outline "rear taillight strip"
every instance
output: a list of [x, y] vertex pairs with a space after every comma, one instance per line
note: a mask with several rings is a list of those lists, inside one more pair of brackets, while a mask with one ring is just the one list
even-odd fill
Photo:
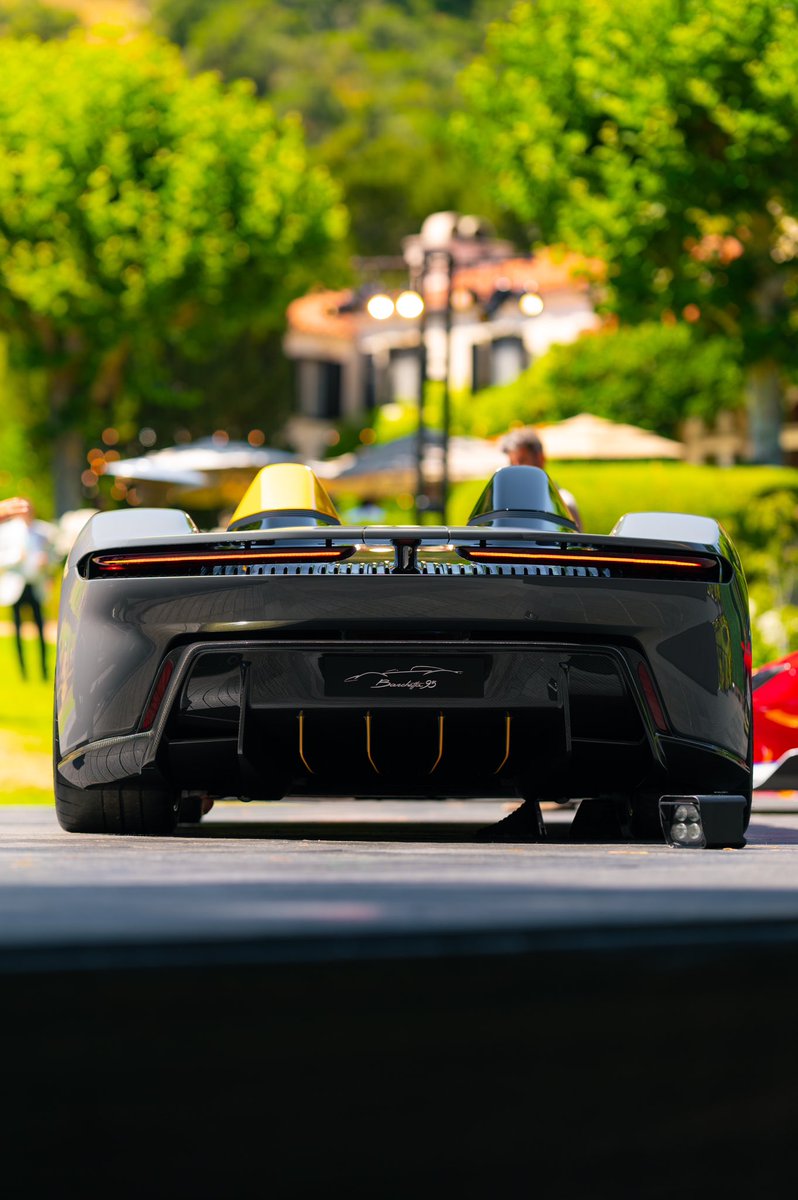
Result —
[[690, 570], [713, 569], [716, 565], [714, 560], [707, 558], [697, 559], [675, 558], [650, 558], [639, 556], [629, 556], [569, 553], [554, 553], [519, 551], [481, 548], [477, 550], [461, 548], [458, 553], [472, 561], [515, 561], [533, 563], [557, 563], [562, 564], [587, 563], [598, 567], [629, 566], [662, 567]]
[[212, 568], [230, 563], [242, 566], [269, 563], [297, 563], [318, 561], [335, 562], [344, 560], [354, 552], [354, 547], [331, 548], [285, 549], [257, 551], [218, 551], [211, 553], [100, 555], [94, 556], [90, 562], [90, 574], [106, 575], [145, 574], [174, 574], [182, 567], [205, 567]]

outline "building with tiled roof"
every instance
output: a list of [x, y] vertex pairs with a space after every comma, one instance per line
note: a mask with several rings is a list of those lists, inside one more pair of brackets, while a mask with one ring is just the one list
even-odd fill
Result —
[[359, 289], [311, 292], [289, 305], [284, 349], [296, 365], [296, 408], [290, 431], [301, 452], [318, 453], [333, 421], [358, 418], [379, 405], [393, 401], [418, 401], [422, 379], [448, 379], [453, 394], [511, 381], [552, 344], [569, 342], [600, 324], [592, 303], [591, 286], [601, 279], [603, 264], [572, 253], [546, 249], [531, 257], [520, 257], [509, 244], [486, 235], [476, 219], [442, 212], [427, 219], [420, 235], [405, 239], [403, 250], [411, 287], [424, 298], [424, 315], [409, 318], [393, 313], [377, 320], [366, 307], [377, 290], [395, 302], [402, 290], [364, 286]]

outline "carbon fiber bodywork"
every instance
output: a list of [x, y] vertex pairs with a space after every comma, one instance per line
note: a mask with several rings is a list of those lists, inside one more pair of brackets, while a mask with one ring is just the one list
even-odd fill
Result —
[[182, 513], [140, 511], [93, 517], [69, 557], [61, 603], [57, 674], [57, 777], [79, 790], [126, 784], [265, 799], [291, 794], [319, 795], [584, 797], [614, 793], [728, 792], [751, 795], [750, 635], [746, 588], [737, 556], [722, 530], [711, 520], [652, 513], [624, 518], [612, 536], [579, 535], [556, 513], [487, 512], [476, 525], [459, 528], [296, 528], [199, 535]]

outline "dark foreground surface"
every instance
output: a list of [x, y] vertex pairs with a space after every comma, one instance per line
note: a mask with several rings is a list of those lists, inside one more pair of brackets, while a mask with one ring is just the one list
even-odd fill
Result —
[[42, 811], [1, 813], [0, 901], [5, 1177], [19, 1194], [50, 1196], [72, 1191], [113, 1196], [373, 1195], [378, 1196], [780, 1196], [792, 1193], [798, 1069], [798, 818], [758, 814], [747, 850], [701, 854], [649, 847], [475, 846], [462, 813], [419, 832], [385, 809], [381, 831], [337, 817], [345, 829], [311, 829], [310, 813], [285, 810], [283, 829], [233, 826], [229, 812], [172, 844], [65, 838]]
[[125, 838], [63, 834], [48, 808], [0, 808], [0, 971], [314, 961], [472, 953], [504, 954], [553, 948], [647, 946], [661, 939], [691, 944], [711, 926], [714, 938], [735, 941], [749, 925], [758, 936], [780, 936], [798, 921], [798, 813], [756, 813], [745, 849], [737, 851], [679, 851], [660, 844], [588, 845], [569, 842], [570, 810], [546, 811], [549, 838], [545, 844], [484, 844], [475, 839], [479, 831], [507, 814], [507, 807], [498, 802], [303, 802], [270, 805], [220, 804], [200, 826], [182, 826], [174, 838]]

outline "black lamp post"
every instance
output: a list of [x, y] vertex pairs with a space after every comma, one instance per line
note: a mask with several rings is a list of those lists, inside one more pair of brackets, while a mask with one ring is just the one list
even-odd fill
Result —
[[[428, 383], [435, 382], [441, 386], [442, 417], [440, 501], [435, 505], [442, 523], [446, 523], [450, 481], [449, 458], [451, 419], [450, 368], [453, 315], [453, 284], [456, 269], [502, 262], [514, 255], [513, 245], [494, 237], [488, 225], [481, 218], [450, 212], [437, 212], [426, 218], [419, 234], [406, 238], [403, 243], [404, 260], [409, 269], [411, 290], [399, 296], [394, 304], [387, 296], [373, 297], [368, 306], [372, 316], [382, 319], [394, 314], [418, 322], [419, 390], [415, 453], [416, 463], [415, 518], [420, 524], [431, 507], [424, 467], [424, 457], [428, 438], [424, 408]], [[507, 300], [517, 298], [523, 314], [532, 317], [542, 310], [540, 296], [513, 291], [510, 285], [499, 284], [487, 302], [483, 301], [483, 315], [489, 319]]]
[[[421, 522], [423, 515], [431, 509], [424, 469], [424, 456], [427, 440], [424, 410], [428, 382], [438, 382], [441, 386], [442, 415], [441, 468], [440, 501], [434, 508], [439, 512], [442, 523], [446, 523], [446, 516], [449, 484], [449, 440], [451, 420], [450, 379], [451, 293], [454, 258], [451, 251], [446, 248], [433, 248], [424, 250], [417, 286], [425, 302], [419, 325], [419, 396], [416, 447], [416, 519]], [[442, 320], [443, 325], [439, 353], [431, 356], [428, 349], [430, 318]]]
[[[451, 212], [439, 212], [430, 215], [424, 222], [420, 233], [406, 239], [403, 244], [404, 258], [410, 270], [411, 284], [423, 297], [424, 305], [419, 331], [420, 387], [416, 447], [417, 472], [416, 501], [417, 520], [421, 521], [430, 507], [424, 471], [424, 453], [427, 440], [424, 407], [428, 382], [439, 382], [441, 386], [442, 410], [442, 469], [440, 502], [437, 506], [442, 522], [446, 521], [449, 486], [449, 444], [451, 420], [450, 373], [450, 347], [452, 324], [452, 285], [455, 268], [507, 257], [512, 251], [511, 244], [495, 239], [486, 223], [478, 217]], [[437, 353], [431, 353], [434, 346], [433, 334], [437, 323], [441, 335]]]

